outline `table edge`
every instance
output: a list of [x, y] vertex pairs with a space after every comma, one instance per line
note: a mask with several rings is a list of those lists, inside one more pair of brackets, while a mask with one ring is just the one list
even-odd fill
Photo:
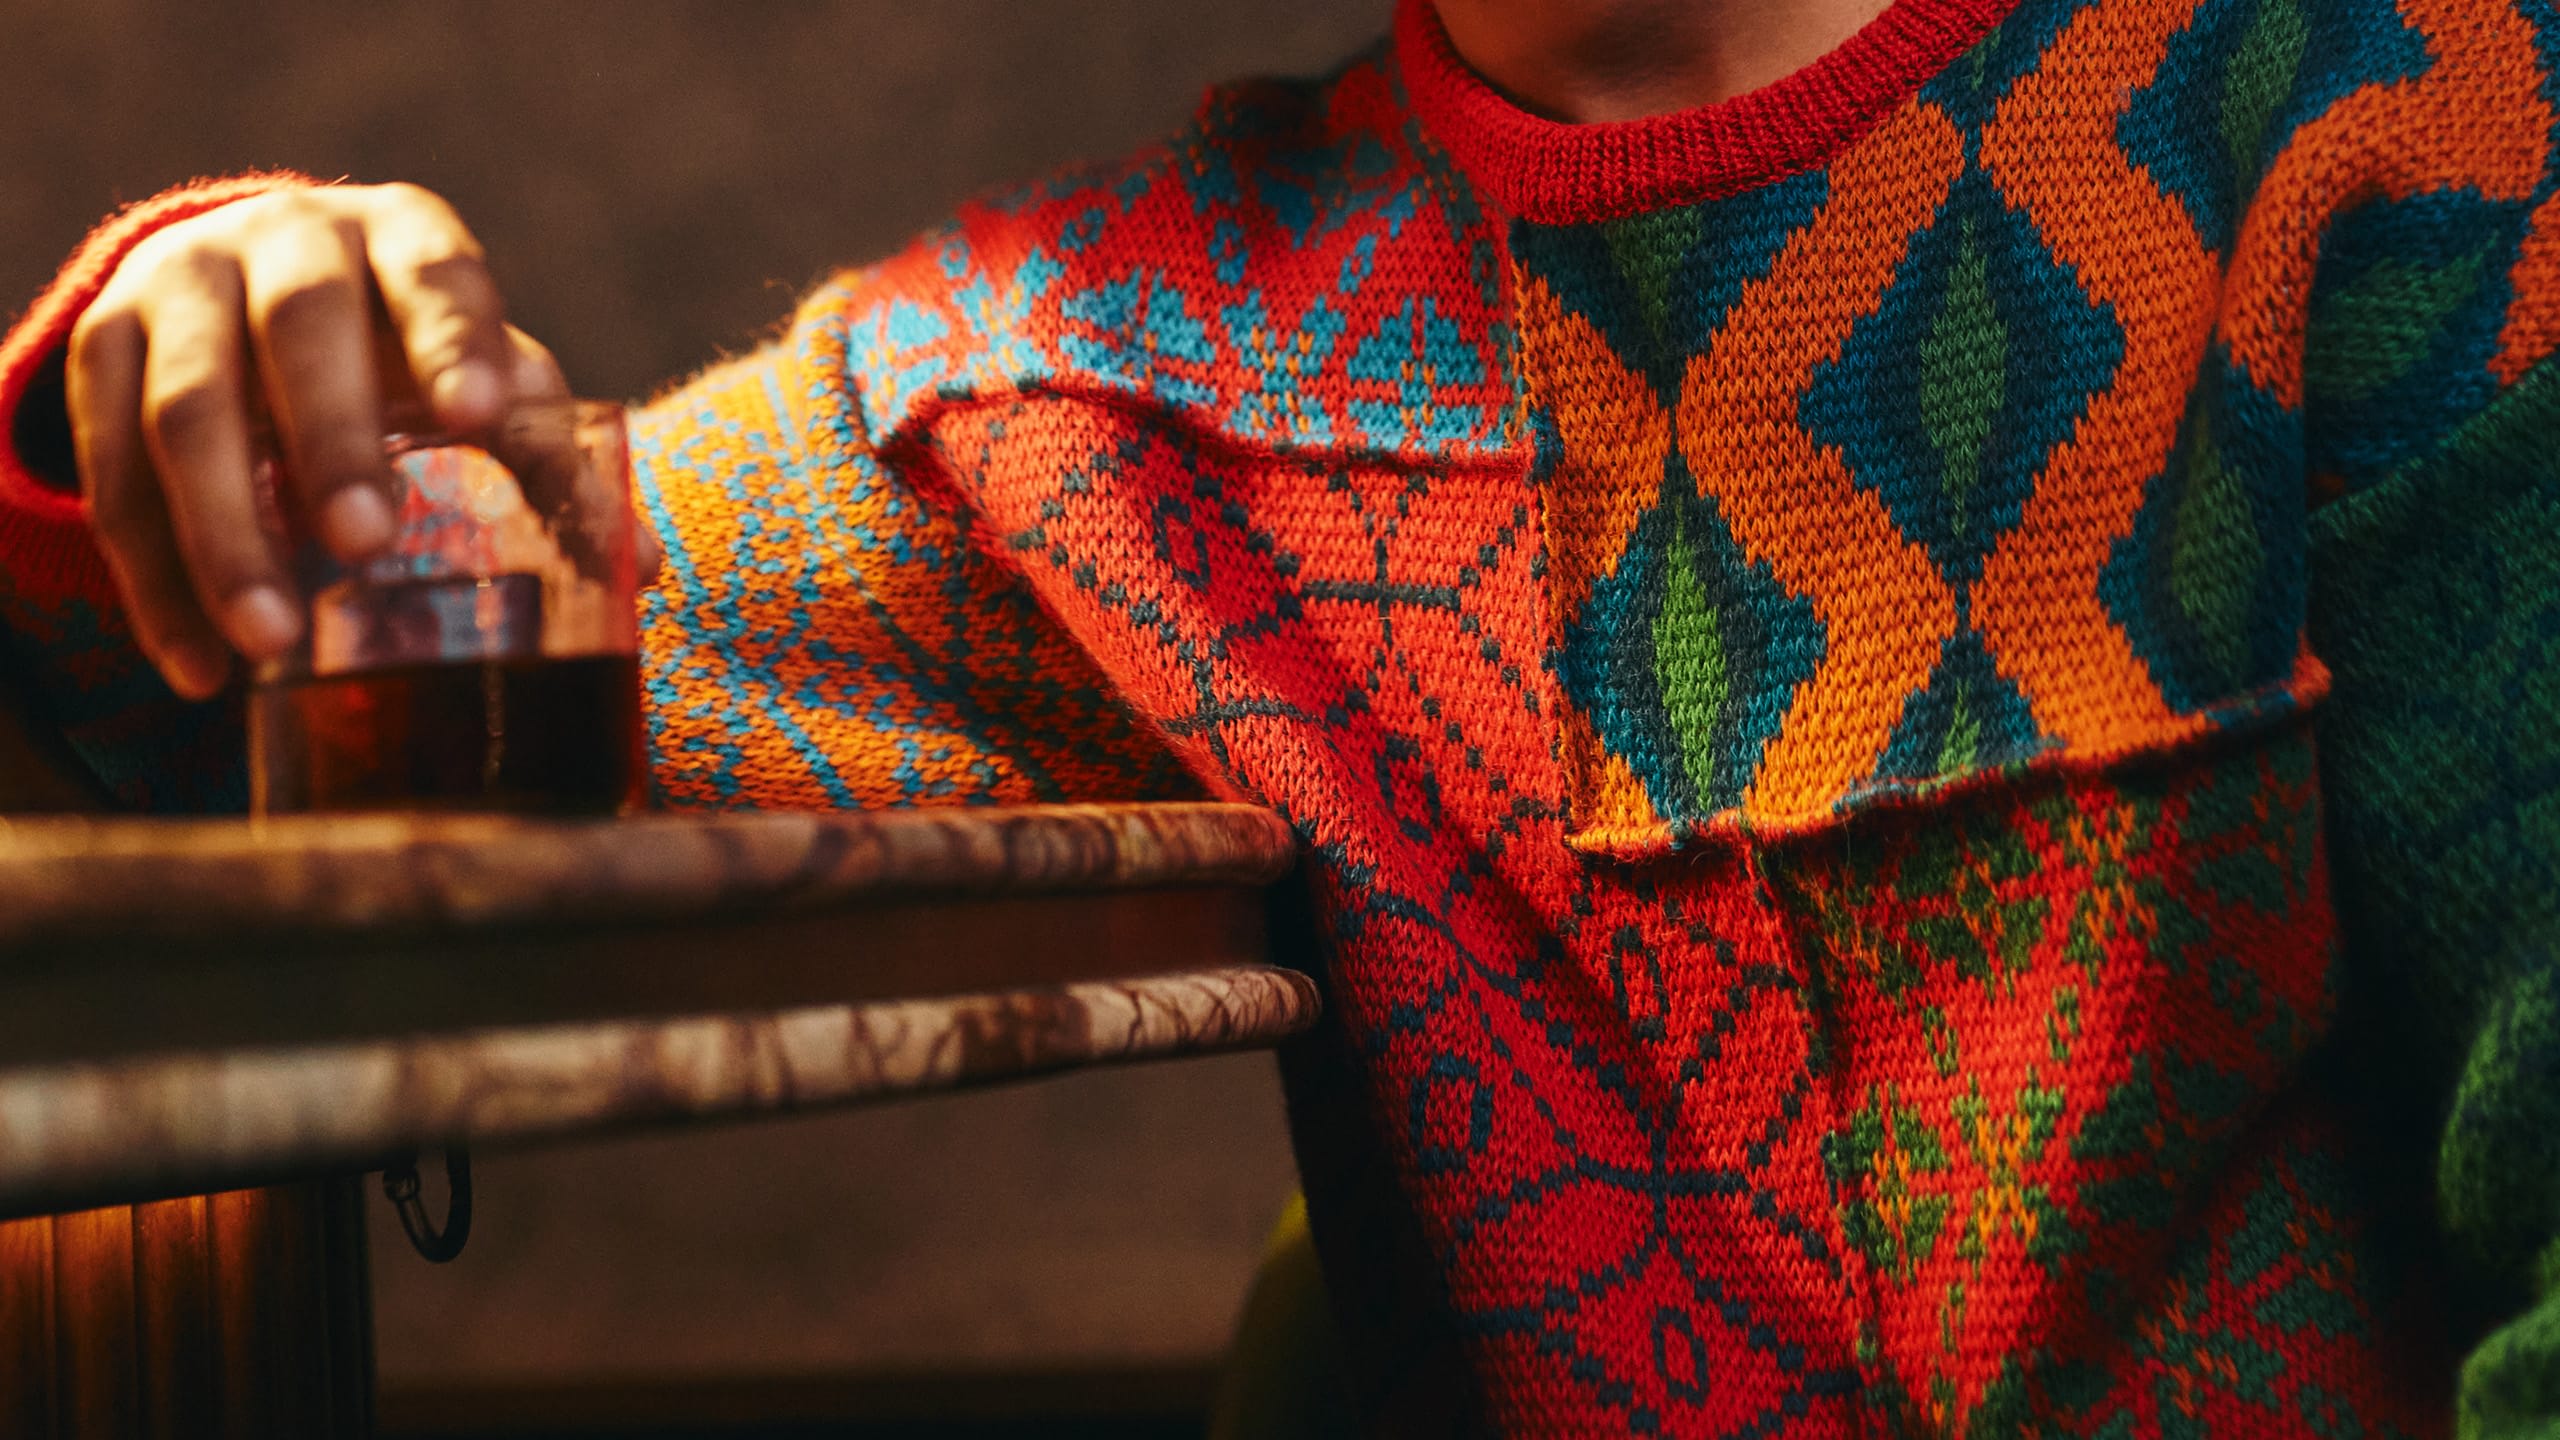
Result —
[[1071, 1069], [1270, 1046], [1315, 1025], [1322, 1005], [1311, 977], [1276, 965], [1238, 965], [984, 994], [485, 1031], [251, 1051], [0, 1069], [0, 1218], [219, 1190], [306, 1174], [372, 1169], [415, 1148], [452, 1144], [517, 1147], [670, 1126], [774, 1116], [1010, 1082]]

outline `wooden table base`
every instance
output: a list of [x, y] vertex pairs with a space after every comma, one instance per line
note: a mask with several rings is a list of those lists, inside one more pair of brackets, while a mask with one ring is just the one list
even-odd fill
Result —
[[335, 1179], [158, 1201], [215, 1187], [363, 1171], [418, 1145], [530, 1143], [893, 1098], [1074, 1068], [1274, 1044], [1315, 1024], [1321, 999], [1309, 975], [1272, 966], [1271, 893], [1296, 862], [1297, 834], [1278, 815], [1248, 806], [1182, 803], [751, 815], [662, 814], [609, 821], [414, 815], [231, 820], [53, 819], [0, 822], [0, 1214], [41, 1217], [0, 1223], [0, 1436], [340, 1440], [372, 1431], [371, 1332], [357, 1182]]
[[213, 1440], [343, 1440], [373, 1433], [373, 1373], [361, 1180], [342, 1178], [0, 1222], [0, 1434], [49, 1440]]

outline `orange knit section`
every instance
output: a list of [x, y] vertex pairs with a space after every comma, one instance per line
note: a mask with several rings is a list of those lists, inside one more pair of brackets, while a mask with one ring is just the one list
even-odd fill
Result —
[[2489, 367], [2502, 383], [2511, 383], [2560, 347], [2560, 195], [2555, 195], [2535, 209], [2517, 261], [2510, 273], [2513, 296], [2501, 330], [2499, 348]]
[[[1543, 279], [1515, 273], [1521, 327], [1522, 371], [1530, 396], [1554, 416], [1565, 457], [1540, 495], [1549, 559], [1550, 609], [1559, 634], [1570, 626], [1588, 601], [1606, 563], [1623, 556], [1627, 539], [1660, 491], [1672, 442], [1671, 421], [1645, 379], [1627, 369], [1589, 320], [1567, 309]], [[1588, 715], [1568, 706], [1563, 710], [1567, 771], [1586, 790], [1575, 797], [1578, 826], [1658, 828], [1663, 824], [1640, 780], [1623, 761], [1608, 754]]]
[[[2000, 541], [1971, 595], [1973, 617], [2002, 670], [2020, 686], [2041, 729], [2073, 750], [2101, 751], [2196, 733], [2206, 726], [2202, 717], [2177, 718], [2100, 596], [2099, 575], [2138, 514], [2146, 480], [2164, 466], [2214, 322], [2216, 258], [2202, 243], [2183, 207], [2133, 166], [2116, 140], [2116, 125], [2135, 92], [2150, 83], [2172, 36], [2187, 24], [2197, 0], [2130, 0], [2082, 10], [2002, 103], [1982, 139], [1983, 164], [2010, 203], [2023, 209], [2059, 261], [2072, 268], [2093, 302], [2111, 307], [2125, 340], [2114, 383], [2093, 396], [2073, 435], [2050, 454], [2014, 529]], [[2086, 104], [2088, 96], [2116, 96], [2112, 108]]]
[[[2334, 214], [2377, 196], [2398, 200], [2431, 189], [2471, 186], [2489, 200], [2516, 200], [2529, 194], [2542, 172], [2553, 114], [2541, 97], [2532, 26], [2517, 9], [2475, 0], [2401, 0], [2400, 13], [2426, 38], [2431, 64], [2414, 80], [2364, 86], [2301, 127], [2265, 175], [2237, 242], [2227, 280], [2236, 299], [2222, 318], [2221, 338], [2248, 375], [2289, 407], [2301, 404], [2302, 341], [2321, 234]], [[2507, 340], [2549, 332], [2530, 310], [2520, 332], [2511, 314]], [[2499, 373], [2510, 376], [2509, 349], [2501, 346]]]
[[1515, 273], [1521, 324], [1522, 369], [1530, 398], [1553, 414], [1565, 454], [1543, 498], [1545, 532], [1549, 536], [1554, 607], [1559, 622], [1578, 614], [1602, 575], [1598, 560], [1619, 555], [1625, 539], [1656, 497], [1671, 446], [1671, 420], [1645, 379], [1626, 368], [1589, 320], [1567, 308], [1542, 278]]
[[[668, 675], [677, 703], [657, 709], [661, 753], [680, 757], [701, 744], [745, 744], [753, 753], [741, 769], [752, 776], [752, 802], [759, 807], [819, 809], [827, 806], [826, 790], [810, 766], [810, 752], [788, 744], [780, 727], [767, 727], [741, 737], [723, 716], [740, 684], [723, 659], [690, 655], [685, 629], [679, 624], [645, 624], [640, 641], [647, 670]], [[697, 460], [705, 477], [718, 477], [725, 466], [773, 462], [781, 457], [744, 454], [720, 443], [723, 438], [767, 436], [783, 430], [760, 366], [735, 361], [696, 378], [683, 397], [689, 410], [711, 423], [690, 425], [678, 441], [681, 460]], [[712, 484], [682, 484], [682, 471], [670, 467], [643, 499], [654, 501], [673, 535], [672, 558], [727, 555], [752, 546], [746, 527], [761, 525], [758, 511], [737, 504]], [[675, 764], [660, 763], [659, 785], [678, 803], [717, 804], [721, 797], [693, 785], [680, 758]], [[722, 624], [718, 609], [724, 594], [705, 594], [698, 606], [705, 626]], [[644, 411], [634, 418], [643, 435], [654, 416]]]
[[[716, 368], [635, 414], [635, 445], [648, 456], [642, 500], [658, 524], [670, 556], [641, 635], [659, 789], [672, 803], [721, 807], [830, 808], [1124, 795], [1161, 743], [1120, 716], [1091, 660], [1045, 622], [1009, 575], [972, 546], [962, 523], [924, 503], [908, 470], [892, 472], [843, 425], [842, 330], [814, 303], [788, 339], [754, 358]], [[801, 450], [791, 439], [828, 434], [835, 443]]]
[[1797, 405], [1817, 368], [1837, 358], [1854, 325], [1875, 309], [1916, 232], [1929, 223], [1964, 164], [1963, 137], [1938, 108], [1914, 101], [1835, 162], [1825, 207], [1781, 252], [1769, 273], [1739, 295], [1711, 349], [1689, 364], [1677, 416], [1683, 454], [1750, 559], [1767, 563], [1781, 585], [1808, 598], [1825, 633], [1825, 657], [1794, 698], [1743, 802], [1746, 811], [1780, 821], [1826, 811], [1843, 790], [1872, 770], [1910, 693], [1924, 686], [1957, 617], [1953, 596], [1923, 548], [1904, 537], [1875, 491], [1856, 486], [1837, 448], [1818, 448], [1798, 422]]

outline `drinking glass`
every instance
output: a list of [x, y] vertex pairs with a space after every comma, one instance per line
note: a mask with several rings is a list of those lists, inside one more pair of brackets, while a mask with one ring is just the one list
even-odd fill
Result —
[[299, 644], [255, 673], [248, 703], [253, 813], [406, 810], [611, 814], [639, 807], [647, 776], [636, 658], [636, 546], [623, 411], [612, 403], [563, 400], [519, 403], [487, 438], [400, 433], [386, 437], [399, 533], [385, 552], [355, 567], [338, 564], [302, 532], [278, 498], [289, 486], [272, 458], [257, 465], [265, 522], [293, 559], [307, 619]]

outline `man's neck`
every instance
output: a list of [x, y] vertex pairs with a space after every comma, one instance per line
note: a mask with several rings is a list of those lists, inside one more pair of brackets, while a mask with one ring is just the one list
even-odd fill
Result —
[[1572, 123], [1637, 119], [1717, 102], [1779, 80], [1834, 49], [1886, 8], [1887, 0], [1434, 0], [1456, 52], [1487, 80], [1532, 111]]

